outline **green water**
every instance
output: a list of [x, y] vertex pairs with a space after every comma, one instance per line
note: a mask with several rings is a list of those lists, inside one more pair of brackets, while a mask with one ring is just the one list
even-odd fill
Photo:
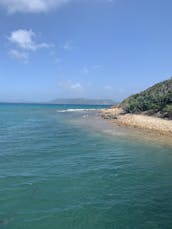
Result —
[[0, 229], [124, 229], [172, 229], [172, 147], [140, 140], [139, 141], [118, 134], [113, 136], [100, 131], [104, 126], [89, 119], [84, 122], [81, 122], [91, 115], [88, 111], [76, 111], [64, 112], [68, 108], [93, 108], [95, 107], [42, 105], [10, 105], [0, 104]]

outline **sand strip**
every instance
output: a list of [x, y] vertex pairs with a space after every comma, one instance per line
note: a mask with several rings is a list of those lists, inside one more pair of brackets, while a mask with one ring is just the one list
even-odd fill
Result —
[[132, 127], [147, 130], [154, 132], [165, 135], [172, 136], [172, 120], [167, 120], [160, 118], [149, 116], [138, 114], [124, 114], [123, 110], [119, 108], [112, 108], [110, 109], [102, 110], [101, 113], [103, 118], [107, 119], [111, 119], [112, 121], [113, 122], [121, 126], [128, 127]]

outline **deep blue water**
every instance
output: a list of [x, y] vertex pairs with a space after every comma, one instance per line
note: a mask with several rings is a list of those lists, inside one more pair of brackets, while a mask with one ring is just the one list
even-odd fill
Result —
[[[105, 128], [104, 124], [98, 123], [89, 117], [97, 116], [93, 110], [92, 112], [77, 110], [82, 108], [87, 109], [96, 108], [92, 106], [33, 105], [17, 104], [0, 104], [0, 229], [99, 229], [172, 229], [172, 147], [161, 144], [148, 142], [118, 135], [109, 135], [100, 130]], [[69, 108], [68, 112], [64, 111]]]

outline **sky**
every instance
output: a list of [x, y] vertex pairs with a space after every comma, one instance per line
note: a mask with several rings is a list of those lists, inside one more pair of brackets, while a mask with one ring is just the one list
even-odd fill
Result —
[[119, 101], [130, 95], [143, 90], [157, 82], [170, 78], [172, 74], [172, 13], [171, 15], [172, 4], [172, 0], [0, 0], [0, 102], [44, 102], [59, 98], [84, 98], [111, 99]]

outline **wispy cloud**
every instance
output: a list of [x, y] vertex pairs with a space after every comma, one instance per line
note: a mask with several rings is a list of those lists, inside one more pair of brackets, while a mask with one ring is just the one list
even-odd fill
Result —
[[104, 88], [104, 90], [108, 91], [112, 91], [113, 90], [112, 86], [109, 85], [105, 85]]
[[100, 65], [94, 65], [90, 67], [94, 70], [98, 70], [102, 68], [102, 66]]
[[99, 70], [103, 67], [100, 65], [94, 65], [90, 66], [83, 66], [81, 70], [81, 71], [84, 75], [88, 75], [90, 73], [94, 73], [94, 72]]
[[73, 46], [71, 41], [67, 41], [60, 47], [67, 51], [71, 50], [75, 47]]
[[[70, 2], [74, 2], [76, 0], [0, 0], [0, 7], [1, 7], [8, 11], [7, 12], [11, 14], [14, 13], [46, 13], [52, 10], [53, 10], [57, 9]], [[113, 0], [102, 0], [108, 3], [112, 3], [115, 1]], [[91, 1], [95, 1], [97, 0], [93, 0]]]
[[28, 53], [14, 49], [11, 49], [8, 54], [9, 54], [9, 55], [11, 58], [19, 60], [25, 63], [29, 62], [28, 61]]
[[57, 57], [55, 59], [55, 63], [57, 64], [61, 63], [61, 59]]
[[0, 6], [4, 8], [9, 12], [7, 13], [14, 13], [18, 12], [25, 13], [36, 13], [47, 12], [49, 11], [60, 7], [66, 3], [70, 1], [71, 0], [0, 0]]
[[85, 75], [88, 75], [90, 71], [89, 70], [87, 66], [84, 66], [81, 71], [83, 71], [81, 72]]
[[11, 35], [7, 37], [8, 41], [10, 42], [12, 46], [15, 46], [15, 48], [13, 47], [8, 53], [10, 57], [17, 59], [23, 60], [24, 62], [28, 62], [29, 56], [29, 52], [31, 51], [35, 51], [39, 49], [48, 49], [52, 47], [54, 45], [43, 42], [36, 42], [37, 35], [31, 30], [23, 29], [19, 29], [14, 31], [13, 31], [9, 34]]

